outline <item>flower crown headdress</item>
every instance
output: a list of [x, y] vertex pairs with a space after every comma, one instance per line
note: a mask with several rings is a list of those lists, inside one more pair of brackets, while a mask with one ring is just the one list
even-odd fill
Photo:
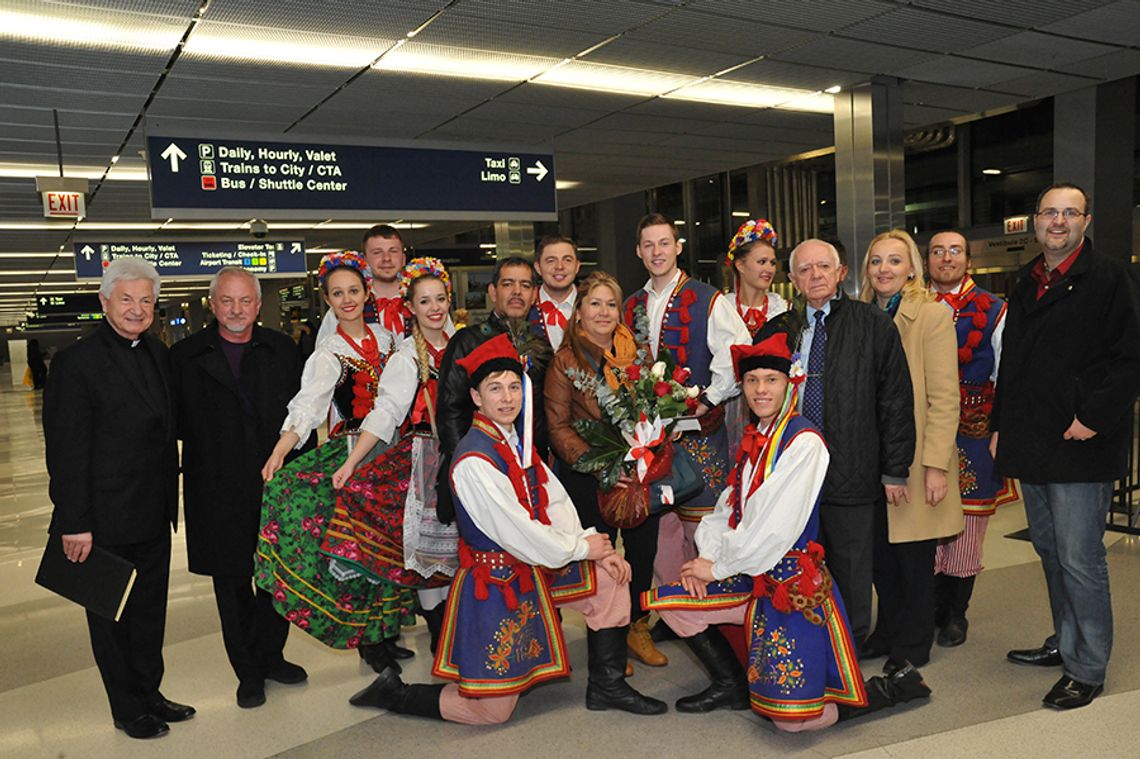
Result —
[[420, 277], [431, 276], [440, 280], [443, 284], [449, 301], [451, 297], [451, 289], [450, 276], [441, 260], [433, 257], [417, 257], [408, 262], [401, 271], [399, 291], [401, 297], [406, 299], [412, 282]]
[[764, 241], [775, 247], [778, 237], [774, 227], [765, 219], [747, 220], [740, 226], [730, 243], [726, 257], [726, 264], [731, 266], [737, 250], [757, 241]]
[[322, 257], [318, 269], [318, 280], [322, 288], [331, 272], [339, 268], [350, 268], [356, 271], [363, 277], [366, 287], [370, 286], [373, 276], [367, 260], [356, 251], [347, 250], [328, 254]]

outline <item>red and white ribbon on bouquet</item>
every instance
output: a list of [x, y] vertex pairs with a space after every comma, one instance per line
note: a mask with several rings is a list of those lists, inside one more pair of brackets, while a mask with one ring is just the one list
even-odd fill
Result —
[[657, 416], [651, 421], [647, 420], [644, 414], [641, 414], [638, 422], [634, 426], [633, 434], [623, 431], [623, 437], [631, 447], [624, 460], [629, 461], [635, 461], [639, 482], [644, 482], [647, 471], [655, 457], [652, 449], [664, 442], [666, 435], [664, 422]]

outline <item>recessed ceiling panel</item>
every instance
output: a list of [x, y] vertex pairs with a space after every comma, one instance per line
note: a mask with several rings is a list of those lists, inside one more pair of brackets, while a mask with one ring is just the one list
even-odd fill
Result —
[[560, 30], [574, 30], [609, 36], [644, 23], [674, 9], [660, 5], [632, 0], [563, 0], [538, 4], [516, 0], [463, 0], [450, 13], [487, 19], [498, 23], [533, 24]]
[[935, 54], [919, 50], [910, 50], [845, 38], [832, 37], [809, 42], [797, 48], [774, 55], [774, 59], [866, 74], [891, 74], [904, 67], [934, 58]]
[[1003, 93], [988, 92], [984, 90], [973, 89], [921, 82], [910, 81], [900, 84], [900, 96], [905, 104], [923, 105], [962, 111], [966, 113], [975, 113], [1011, 105], [1019, 101], [1018, 97]]
[[1003, 91], [1013, 92], [1032, 97], [1044, 97], [1096, 85], [1098, 82], [1085, 77], [1075, 76], [1054, 72], [1038, 72], [1032, 75], [994, 84], [994, 88]]
[[904, 126], [909, 127], [923, 126], [951, 120], [966, 115], [966, 111], [911, 104], [904, 104]]
[[1106, 4], [1106, 0], [1004, 0], [997, 2], [990, 0], [912, 0], [909, 4], [950, 14], [1003, 24], [1011, 24], [1028, 28], [1039, 27]]
[[869, 74], [766, 59], [735, 70], [731, 75], [731, 79], [751, 83], [809, 90], [822, 90], [835, 85], [844, 86], [867, 80]]
[[898, 76], [902, 78], [965, 87], [991, 87], [993, 83], [1034, 74], [1032, 69], [948, 55], [933, 60], [898, 71]]
[[961, 55], [1041, 68], [1063, 70], [1071, 63], [1108, 54], [1114, 51], [1114, 47], [1031, 31], [1027, 31], [993, 42], [961, 51]]
[[529, 105], [496, 99], [481, 105], [470, 114], [481, 119], [489, 119], [510, 122], [547, 125], [562, 131], [570, 130], [594, 121], [606, 115], [603, 111], [575, 108]]
[[949, 18], [945, 15], [913, 8], [898, 8], [890, 13], [881, 15], [845, 29], [842, 34], [882, 45], [895, 45], [935, 52], [949, 52], [1007, 37], [1014, 33], [1009, 27], [961, 18]]
[[815, 32], [782, 27], [771, 23], [772, 19], [762, 22], [756, 19], [710, 13], [684, 7], [637, 28], [627, 36], [633, 39], [736, 54], [748, 57], [772, 53], [820, 36]]
[[446, 0], [386, 0], [375, 2], [360, 2], [356, 0], [323, 0], [317, 3], [310, 0], [274, 0], [270, 3], [253, 0], [212, 0], [206, 18], [212, 22], [279, 29], [292, 29], [318, 33], [366, 38], [372, 36], [402, 36], [417, 27], [446, 5]]
[[[463, 47], [497, 52], [551, 57], [558, 59], [575, 55], [605, 39], [609, 35], [571, 27], [556, 32], [546, 25], [543, 13], [532, 13], [529, 18], [512, 21], [490, 18], [471, 13], [464, 2], [444, 14], [415, 38], [417, 43]], [[544, 4], [542, 8], [555, 7], [559, 4]]]
[[1100, 8], [1088, 11], [1057, 22], [1039, 27], [1042, 31], [1077, 37], [1103, 43], [1112, 43], [1128, 46], [1136, 46], [1140, 37], [1140, 3], [1135, 0], [1120, 0]]
[[1076, 62], [1066, 67], [1066, 72], [1070, 73], [1096, 77], [1108, 81], [1140, 74], [1140, 50], [1129, 49], [1121, 50], [1101, 57]]
[[812, 0], [808, 3], [801, 0], [766, 0], [762, 3], [751, 0], [697, 0], [691, 6], [696, 9], [726, 14], [754, 24], [762, 31], [766, 22], [818, 32], [832, 32], [895, 9], [896, 4], [882, 0]]

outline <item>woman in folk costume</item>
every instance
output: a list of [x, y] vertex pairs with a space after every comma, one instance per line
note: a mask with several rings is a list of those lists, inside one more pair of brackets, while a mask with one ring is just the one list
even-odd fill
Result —
[[[622, 291], [617, 280], [607, 272], [594, 271], [581, 283], [561, 348], [557, 351], [545, 378], [547, 428], [551, 446], [559, 461], [558, 476], [573, 502], [582, 523], [607, 534], [616, 545], [618, 530], [602, 521], [598, 505], [600, 472], [596, 475], [577, 472], [571, 466], [591, 448], [573, 426], [575, 419], [601, 419], [603, 413], [595, 397], [576, 388], [568, 372], [586, 370], [604, 379], [613, 390], [618, 388], [617, 370], [627, 369], [636, 359], [638, 347], [633, 333], [621, 320]], [[638, 527], [622, 529], [624, 556], [633, 569], [630, 586], [631, 610], [638, 610], [641, 593], [649, 589], [653, 580], [653, 566], [657, 548], [659, 515], [654, 514]], [[652, 666], [665, 666], [669, 660], [655, 645], [648, 628], [648, 615], [636, 614], [627, 638], [628, 647], [641, 661]]]
[[[401, 625], [412, 623], [413, 593], [383, 580], [366, 577], [321, 553], [322, 538], [334, 515], [337, 500], [331, 478], [357, 440], [362, 422], [372, 408], [380, 376], [393, 347], [388, 331], [365, 323], [363, 315], [371, 275], [366, 261], [354, 251], [326, 255], [321, 261], [317, 276], [325, 298], [338, 322], [336, 333], [318, 345], [305, 364], [300, 391], [289, 403], [281, 437], [262, 470], [265, 487], [256, 564], [256, 583], [272, 594], [278, 612], [320, 641], [333, 648], [359, 648], [366, 660], [398, 635]], [[329, 442], [282, 467], [285, 455], [303, 442], [327, 415], [329, 422]]]
[[523, 368], [508, 335], [501, 333], [456, 362], [466, 372], [476, 412], [472, 426], [457, 448], [450, 473], [460, 537], [460, 568], [453, 581], [432, 674], [454, 682], [447, 685], [405, 685], [394, 668], [385, 670], [368, 688], [352, 697], [352, 704], [470, 724], [498, 724], [510, 718], [520, 694], [540, 682], [568, 675], [569, 665], [557, 607], [573, 608], [586, 616], [589, 659], [587, 709], [618, 709], [640, 714], [663, 714], [666, 704], [635, 692], [624, 680], [626, 627], [629, 621], [629, 564], [615, 552], [607, 537], [582, 528], [572, 502], [549, 468], [519, 441], [530, 439], [526, 430], [520, 437], [514, 426], [523, 404]]
[[[703, 691], [676, 701], [678, 711], [705, 712], [720, 708], [753, 709], [787, 731], [822, 729], [838, 721], [838, 705], [864, 707], [866, 698], [842, 601], [824, 564], [823, 548], [818, 544], [818, 497], [830, 459], [823, 438], [815, 427], [796, 412], [796, 383], [803, 375], [797, 362], [794, 371], [785, 333], [778, 333], [754, 346], [732, 346], [734, 367], [755, 423], [746, 427], [737, 462], [713, 512], [701, 520], [695, 537], [701, 555], [683, 565], [681, 582], [657, 588], [643, 595], [643, 607], [658, 611], [667, 625], [681, 636], [712, 676], [712, 684]], [[743, 624], [749, 636], [749, 657], [746, 671], [716, 624]]]
[[[449, 336], [450, 278], [441, 261], [434, 258], [415, 258], [402, 270], [400, 291], [413, 317], [412, 334], [400, 343], [385, 366], [371, 410], [361, 423], [359, 438], [342, 466], [333, 475], [332, 486], [340, 491], [335, 515], [326, 531], [322, 550], [329, 556], [358, 569], [363, 574], [417, 590], [422, 612], [427, 620], [434, 652], [442, 619], [446, 588], [457, 566], [457, 531], [453, 525], [441, 525], [435, 513], [435, 485], [439, 463], [435, 410], [439, 364]], [[386, 450], [361, 465], [379, 443]]]
[[[768, 320], [788, 310], [788, 303], [784, 298], [770, 289], [779, 268], [775, 248], [778, 238], [776, 231], [766, 219], [747, 220], [740, 226], [730, 242], [726, 256], [726, 266], [730, 268], [733, 276], [733, 291], [724, 296], [741, 317], [753, 338]], [[725, 408], [730, 457], [735, 460], [737, 445], [741, 439], [747, 410], [741, 396], [726, 401]]]
[[862, 298], [875, 303], [893, 318], [903, 345], [913, 389], [916, 444], [905, 496], [894, 503], [880, 503], [875, 509], [873, 581], [879, 598], [875, 629], [860, 649], [864, 658], [888, 656], [884, 671], [887, 675], [910, 664], [922, 667], [929, 659], [934, 636], [935, 597], [935, 556], [938, 539], [956, 535], [963, 530], [963, 514], [958, 481], [959, 466], [956, 443], [959, 415], [957, 343], [951, 312], [936, 301], [924, 286], [922, 260], [914, 240], [904, 230], [888, 230], [872, 239], [863, 264]]

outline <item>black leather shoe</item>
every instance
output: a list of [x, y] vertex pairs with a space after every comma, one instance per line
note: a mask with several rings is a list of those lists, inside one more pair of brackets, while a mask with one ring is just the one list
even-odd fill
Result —
[[281, 661], [269, 667], [265, 674], [265, 678], [281, 684], [285, 684], [289, 685], [302, 683], [306, 681], [308, 676], [306, 670], [300, 666], [282, 659]]
[[1070, 709], [1082, 707], [1088, 705], [1099, 695], [1103, 692], [1103, 684], [1086, 684], [1075, 680], [1065, 675], [1055, 684], [1051, 690], [1043, 699], [1043, 703], [1047, 706], [1059, 709]]
[[941, 628], [936, 639], [937, 644], [942, 647], [955, 647], [960, 645], [965, 642], [967, 638], [968, 622], [964, 617], [955, 617], [947, 621]]
[[396, 659], [388, 653], [387, 647], [382, 643], [377, 644], [361, 645], [357, 649], [361, 658], [378, 674], [389, 668], [393, 668], [397, 674], [402, 673], [402, 667]]
[[238, 706], [244, 709], [255, 708], [263, 705], [266, 701], [265, 691], [263, 682], [254, 681], [240, 682], [236, 694], [236, 701]]
[[146, 704], [147, 712], [162, 721], [169, 723], [181, 722], [191, 719], [197, 711], [191, 706], [176, 703], [168, 700], [160, 694], [157, 698]]
[[626, 642], [627, 628], [623, 627], [587, 631], [588, 667], [589, 674], [586, 695], [586, 706], [588, 710], [601, 711], [613, 709], [639, 715], [655, 715], [667, 712], [668, 708], [665, 702], [644, 695], [630, 686], [624, 679], [626, 663]]
[[114, 721], [115, 728], [122, 730], [132, 739], [147, 739], [161, 737], [169, 732], [169, 726], [159, 718], [151, 714], [144, 714], [134, 719], [126, 722]]
[[1019, 664], [1048, 667], [1063, 665], [1062, 658], [1058, 649], [1045, 646], [1034, 649], [1028, 649], [1012, 650], [1007, 653], [1007, 660]]
[[414, 657], [415, 653], [413, 650], [400, 646], [396, 643], [396, 639], [384, 640], [383, 645], [391, 657], [398, 660], [406, 660]]
[[883, 667], [883, 674], [888, 678], [901, 670], [908, 665], [908, 661], [896, 659], [892, 657], [888, 657]]

